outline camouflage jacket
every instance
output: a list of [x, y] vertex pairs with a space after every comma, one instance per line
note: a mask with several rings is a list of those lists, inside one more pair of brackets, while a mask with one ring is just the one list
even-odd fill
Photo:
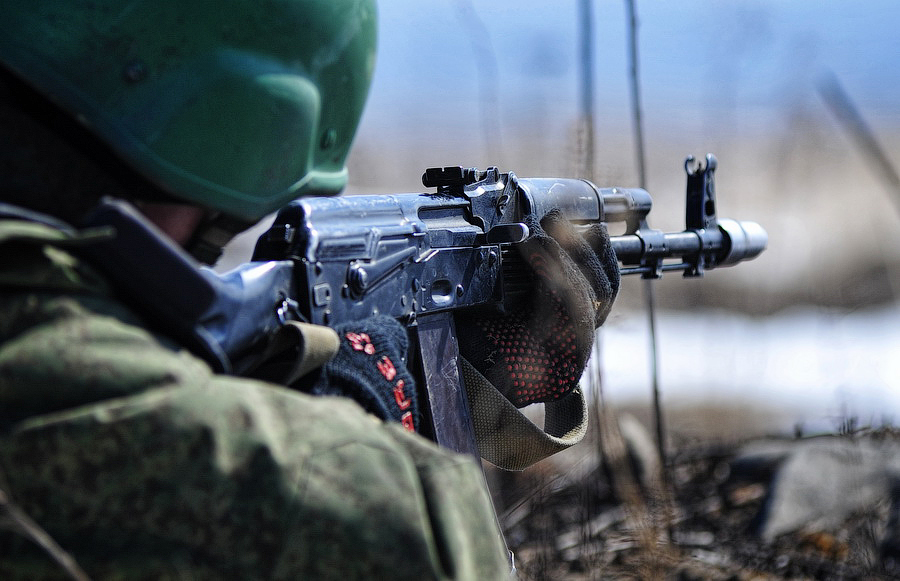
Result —
[[[279, 386], [212, 373], [207, 365], [165, 338], [151, 333], [136, 315], [117, 300], [102, 276], [67, 250], [78, 238], [39, 223], [0, 219], [0, 488], [67, 550], [93, 579], [253, 578], [354, 579], [505, 579], [508, 571], [487, 492], [473, 461], [439, 449], [399, 426], [379, 422], [348, 399], [329, 397], [313, 398]], [[22, 536], [0, 528], [0, 578], [9, 579], [61, 578], [65, 576], [46, 554]]]

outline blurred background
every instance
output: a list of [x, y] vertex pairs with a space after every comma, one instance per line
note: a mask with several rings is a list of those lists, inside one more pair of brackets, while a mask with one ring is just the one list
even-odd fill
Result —
[[[770, 233], [769, 249], [756, 260], [688, 281], [673, 273], [657, 283], [660, 389], [674, 428], [686, 431], [833, 431], [849, 418], [863, 426], [900, 422], [900, 191], [859, 138], [859, 120], [846, 121], [853, 110], [862, 118], [890, 163], [900, 165], [900, 4], [894, 0], [847, 2], [752, 0], [709, 2], [683, 0], [676, 3], [638, 2], [640, 71], [646, 151], [646, 187], [655, 200], [650, 225], [669, 232], [684, 229], [684, 157], [712, 152], [718, 157], [717, 186], [719, 217], [758, 221]], [[426, 167], [452, 165], [501, 168], [523, 177], [591, 175], [599, 186], [638, 186], [638, 179], [629, 94], [628, 21], [624, 1], [601, 0], [593, 3], [595, 162], [584, 168], [585, 126], [581, 106], [580, 3], [576, 0], [494, 0], [477, 4], [470, 0], [393, 0], [381, 3], [379, 50], [374, 83], [351, 158], [349, 194], [422, 191], [421, 174]], [[649, 337], [642, 280], [628, 279], [601, 337], [603, 385], [607, 400], [618, 406], [642, 406], [650, 397]]]

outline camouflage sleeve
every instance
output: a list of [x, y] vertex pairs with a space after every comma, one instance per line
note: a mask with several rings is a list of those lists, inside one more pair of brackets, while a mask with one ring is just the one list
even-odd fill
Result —
[[[212, 374], [202, 362], [154, 337], [101, 297], [0, 290], [0, 486], [96, 579], [239, 578], [390, 579], [505, 579], [507, 569], [488, 495], [473, 461], [440, 449], [397, 426], [383, 424], [343, 397], [312, 397], [266, 383]], [[0, 578], [60, 577], [49, 559], [21, 537], [0, 530]]]
[[343, 398], [311, 398], [259, 383], [216, 377], [200, 385], [170, 386], [24, 422], [3, 439], [2, 464], [13, 498], [55, 537], [91, 575], [101, 578], [137, 571], [156, 578], [173, 577], [186, 573], [243, 578], [391, 579], [491, 579], [504, 569], [489, 502], [471, 460], [446, 453], [399, 428], [380, 423]]

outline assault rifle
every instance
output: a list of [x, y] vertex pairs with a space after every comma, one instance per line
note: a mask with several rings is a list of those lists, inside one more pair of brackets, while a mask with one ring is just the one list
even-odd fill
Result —
[[531, 213], [539, 217], [556, 208], [578, 228], [599, 222], [625, 222], [625, 233], [610, 239], [625, 274], [638, 274], [646, 278], [657, 278], [667, 271], [680, 271], [693, 278], [712, 268], [732, 265], [759, 255], [767, 245], [767, 234], [758, 224], [717, 218], [714, 179], [717, 160], [709, 154], [705, 165], [689, 157], [685, 164], [687, 175], [686, 228], [682, 232], [666, 233], [650, 228], [646, 220], [653, 201], [644, 189], [599, 188], [587, 180], [546, 178], [523, 179], [492, 167], [484, 171], [454, 167], [427, 169], [422, 183], [436, 192], [415, 194], [373, 195], [297, 199], [279, 212], [271, 228], [258, 239], [252, 262], [290, 261], [295, 289], [284, 294], [279, 313], [325, 326], [381, 314], [398, 318], [410, 330], [420, 370], [418, 377], [426, 399], [426, 433], [442, 446], [477, 455], [457, 363], [459, 358], [452, 313], [461, 309], [489, 309], [501, 312], [512, 308], [532, 289], [526, 266], [509, 249], [529, 236], [523, 217]]

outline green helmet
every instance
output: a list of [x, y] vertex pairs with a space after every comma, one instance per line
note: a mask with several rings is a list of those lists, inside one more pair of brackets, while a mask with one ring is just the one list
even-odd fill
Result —
[[173, 197], [245, 219], [257, 219], [301, 195], [336, 195], [346, 184], [345, 160], [363, 109], [374, 66], [376, 15], [374, 0], [49, 0], [35, 2], [5, 1], [0, 26], [0, 63], [73, 116], [111, 146], [122, 159]]

